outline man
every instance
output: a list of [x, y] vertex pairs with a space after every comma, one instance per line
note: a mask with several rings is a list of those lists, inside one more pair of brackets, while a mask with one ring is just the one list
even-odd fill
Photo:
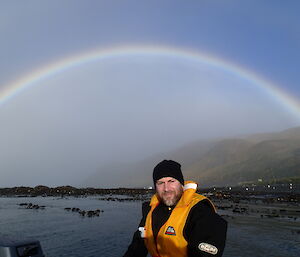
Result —
[[171, 160], [164, 160], [155, 167], [153, 173], [153, 179], [156, 191], [150, 202], [143, 204], [143, 216], [139, 226], [139, 230], [135, 232], [133, 239], [124, 257], [146, 257], [149, 251], [151, 256], [156, 257], [218, 257], [222, 256], [225, 245], [227, 226], [227, 222], [216, 213], [215, 208], [209, 199], [196, 193], [197, 185], [193, 182], [184, 182], [180, 164]]

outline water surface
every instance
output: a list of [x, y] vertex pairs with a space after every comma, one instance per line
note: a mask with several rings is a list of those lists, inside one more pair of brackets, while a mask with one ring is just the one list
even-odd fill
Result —
[[[109, 257], [122, 256], [131, 240], [132, 235], [135, 231], [141, 217], [141, 201], [119, 202], [99, 200], [99, 196], [78, 198], [74, 197], [65, 198], [49, 197], [0, 197], [0, 236], [5, 237], [27, 239], [36, 239], [40, 241], [45, 255], [49, 257], [95, 257], [104, 256]], [[268, 256], [277, 257], [287, 256], [292, 257], [298, 257], [300, 250], [300, 235], [295, 232], [300, 229], [299, 221], [263, 219], [245, 216], [228, 218], [228, 231], [226, 248], [223, 257], [241, 257], [264, 257]], [[81, 217], [77, 212], [65, 211], [66, 207], [75, 207], [85, 210], [91, 210], [100, 209], [104, 211], [99, 217]], [[30, 203], [44, 205], [45, 209], [34, 210], [19, 206], [20, 203]]]

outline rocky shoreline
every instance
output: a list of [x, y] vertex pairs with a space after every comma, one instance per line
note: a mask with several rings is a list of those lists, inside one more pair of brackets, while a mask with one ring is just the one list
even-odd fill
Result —
[[143, 195], [148, 194], [154, 191], [151, 189], [146, 189], [114, 188], [110, 189], [94, 188], [78, 188], [70, 186], [62, 186], [53, 188], [45, 186], [40, 185], [35, 187], [22, 187], [0, 188], [0, 196], [19, 197], [30, 197], [41, 196], [45, 197], [52, 196], [64, 197], [69, 196], [76, 196], [81, 197], [95, 195], [126, 195], [130, 196]]
[[[198, 190], [198, 193], [205, 195], [214, 203], [219, 213], [226, 219], [234, 219], [238, 217], [249, 217], [273, 219], [282, 219], [299, 222], [300, 218], [300, 192], [273, 190], [261, 190], [251, 191], [247, 190], [243, 187], [211, 188]], [[105, 201], [115, 201], [119, 202], [138, 201], [149, 201], [154, 191], [153, 189], [116, 188], [110, 189], [86, 188], [77, 188], [70, 186], [64, 186], [52, 188], [44, 186], [37, 186], [35, 187], [24, 187], [0, 188], [0, 197], [58, 197], [62, 198], [67, 197], [78, 197], [99, 196], [98, 200]], [[27, 208], [34, 209], [35, 206], [28, 205]], [[300, 234], [300, 229], [295, 232]], [[86, 214], [87, 210], [80, 215]]]
[[[78, 188], [71, 186], [48, 187], [43, 185], [39, 185], [35, 187], [27, 187], [23, 186], [15, 187], [0, 188], [0, 196], [33, 197], [36, 196], [74, 196], [97, 195], [123, 195], [132, 196], [152, 194], [154, 193], [154, 189], [136, 188], [94, 188], [90, 187], [84, 188]], [[280, 200], [293, 201], [300, 201], [299, 197], [300, 195], [300, 185], [294, 186], [292, 190], [288, 190], [285, 188], [278, 188], [274, 190], [275, 186], [270, 186], [266, 187], [264, 186], [258, 187], [258, 186], [251, 188], [253, 189], [244, 186], [228, 187], [219, 187], [205, 188], [197, 191], [200, 193], [210, 194], [218, 197], [223, 196], [226, 198], [233, 198], [240, 199], [244, 197], [254, 196], [269, 195], [279, 195], [285, 198]]]

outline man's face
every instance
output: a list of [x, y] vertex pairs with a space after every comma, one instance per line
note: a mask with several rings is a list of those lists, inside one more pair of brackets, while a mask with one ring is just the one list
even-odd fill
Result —
[[165, 177], [156, 181], [156, 191], [159, 198], [165, 205], [170, 206], [176, 205], [177, 203], [180, 199], [183, 193], [183, 187], [181, 183], [177, 180], [175, 178], [169, 177]]

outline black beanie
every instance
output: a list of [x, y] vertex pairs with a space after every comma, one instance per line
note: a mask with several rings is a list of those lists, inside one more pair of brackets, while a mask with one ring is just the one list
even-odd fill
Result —
[[170, 160], [163, 160], [162, 162], [158, 163], [154, 169], [153, 174], [153, 178], [154, 186], [156, 185], [156, 181], [164, 177], [171, 177], [177, 179], [183, 186], [184, 184], [184, 180], [181, 169], [181, 165], [178, 163], [174, 161]]

